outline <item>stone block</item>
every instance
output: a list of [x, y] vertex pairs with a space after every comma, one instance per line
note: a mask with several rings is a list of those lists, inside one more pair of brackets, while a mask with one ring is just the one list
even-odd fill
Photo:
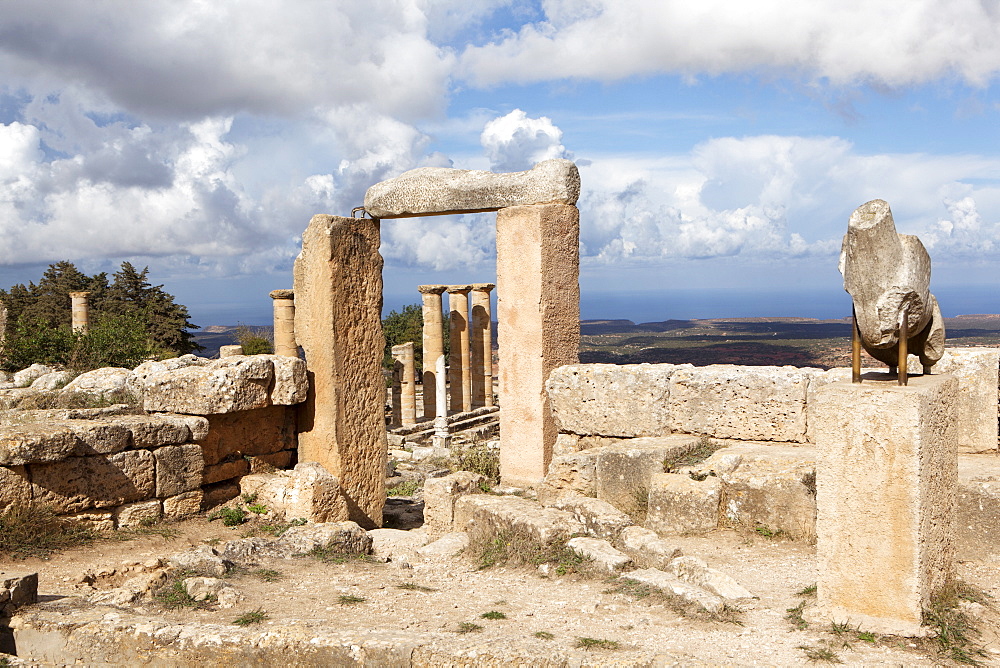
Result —
[[817, 469], [817, 555], [819, 570], [817, 605], [807, 618], [817, 621], [832, 621], [875, 632], [900, 635], [920, 635], [923, 610], [930, 606], [931, 598], [951, 581], [954, 575], [954, 546], [957, 475], [957, 456], [952, 429], [959, 381], [949, 374], [909, 378], [909, 386], [901, 387], [895, 382], [833, 383], [817, 393], [817, 446], [821, 457]]
[[958, 459], [958, 477], [959, 483], [956, 519], [956, 556], [959, 560], [993, 562], [1000, 560], [1000, 456], [993, 454], [960, 455]]
[[384, 528], [371, 530], [367, 532], [372, 541], [372, 556], [384, 558], [392, 562], [412, 562], [416, 551], [429, 543], [429, 537], [426, 531], [408, 531]]
[[220, 359], [203, 366], [188, 366], [177, 369], [152, 373], [142, 379], [143, 391], [143, 408], [148, 411], [157, 411], [201, 415], [223, 414], [266, 407], [270, 404], [269, 392], [274, 376], [273, 364], [269, 360], [254, 356], [238, 356]]
[[237, 457], [233, 459], [204, 467], [201, 484], [211, 484], [242, 477], [250, 473], [250, 463], [244, 457]]
[[314, 462], [298, 463], [292, 471], [277, 471], [273, 473], [248, 475], [240, 479], [239, 487], [242, 494], [256, 494], [257, 501], [288, 520], [302, 518], [314, 522], [343, 522], [348, 516], [348, 508], [337, 478], [329, 473], [320, 465]]
[[200, 513], [204, 495], [203, 491], [199, 489], [195, 491], [186, 492], [173, 496], [162, 499], [163, 509], [163, 516], [168, 519], [179, 519]]
[[51, 391], [61, 388], [68, 383], [73, 378], [73, 374], [67, 371], [53, 371], [37, 378], [31, 383], [30, 388], [35, 391]]
[[582, 448], [578, 447], [580, 440], [580, 436], [575, 434], [565, 433], [558, 433], [553, 446], [553, 459], [559, 456], [573, 454]]
[[423, 489], [424, 511], [424, 526], [431, 535], [439, 535], [451, 532], [454, 527], [454, 513], [456, 500], [463, 495], [482, 493], [481, 485], [485, 480], [484, 476], [467, 471], [459, 471], [440, 478], [428, 478], [424, 483]]
[[316, 214], [302, 236], [302, 249], [294, 264], [295, 336], [304, 352], [311, 380], [306, 401], [299, 405], [298, 440], [299, 462], [317, 461], [339, 480], [354, 519], [368, 529], [381, 526], [384, 502], [387, 443], [383, 412], [385, 389], [381, 368], [384, 340], [381, 324], [383, 261], [378, 251], [380, 243], [380, 222]]
[[28, 367], [13, 374], [13, 382], [15, 387], [20, 388], [24, 388], [28, 387], [38, 378], [57, 370], [45, 365], [36, 363]]
[[807, 392], [806, 417], [806, 442], [815, 443], [815, 425], [816, 421], [814, 411], [816, 404], [816, 395], [821, 388], [831, 383], [851, 380], [852, 372], [850, 368], [836, 368], [825, 370], [806, 368], [802, 370], [807, 373], [809, 377]]
[[955, 376], [959, 382], [956, 422], [959, 451], [972, 453], [979, 452], [996, 451], [998, 438], [997, 402], [998, 372], [1000, 365], [1000, 349], [994, 348], [978, 347], [974, 348], [946, 348], [941, 359], [933, 366], [933, 373], [947, 373]]
[[666, 569], [674, 558], [681, 556], [681, 549], [668, 541], [660, 538], [654, 531], [638, 526], [629, 526], [620, 533], [615, 545], [631, 557], [635, 563], [644, 568]]
[[579, 173], [575, 164], [566, 159], [553, 159], [538, 163], [529, 170], [511, 173], [495, 173], [487, 171], [427, 167], [410, 170], [396, 177], [371, 186], [365, 194], [365, 209], [375, 218], [391, 218], [436, 215], [470, 212], [495, 211], [506, 207], [557, 203], [571, 205], [576, 203], [580, 189]]
[[77, 440], [77, 444], [73, 452], [73, 456], [84, 457], [96, 454], [111, 454], [128, 449], [132, 444], [132, 439], [129, 430], [116, 422], [92, 420], [69, 420], [64, 423], [69, 426]]
[[561, 431], [582, 435], [598, 435], [618, 437], [663, 436], [672, 432], [669, 406], [670, 378], [677, 368], [690, 368], [690, 365], [650, 364], [616, 365], [612, 364], [575, 364], [557, 368], [549, 376], [546, 386], [553, 413]]
[[468, 534], [463, 532], [447, 533], [417, 550], [417, 554], [422, 557], [431, 559], [452, 558], [457, 556], [465, 550], [470, 544], [470, 538]]
[[181, 493], [196, 490], [201, 486], [205, 466], [201, 446], [194, 444], [161, 447], [153, 451], [156, 467], [156, 496], [161, 497], [174, 496]]
[[238, 483], [232, 480], [228, 480], [216, 484], [204, 485], [202, 489], [204, 496], [202, 502], [202, 510], [214, 508], [240, 495], [240, 487]]
[[209, 429], [207, 435], [199, 442], [204, 451], [206, 464], [211, 465], [238, 457], [268, 455], [284, 450], [294, 450], [296, 446], [296, 416], [295, 409], [282, 406], [273, 406], [268, 408], [218, 415], [208, 416]]
[[224, 559], [217, 550], [207, 545], [200, 545], [169, 556], [165, 559], [169, 565], [180, 570], [189, 571], [207, 576], [218, 577], [224, 577], [233, 563]]
[[620, 579], [633, 581], [648, 585], [677, 596], [690, 603], [694, 604], [711, 613], [717, 613], [723, 610], [725, 602], [722, 598], [699, 587], [683, 581], [672, 574], [656, 569], [651, 568], [636, 570], [623, 574]]
[[806, 441], [806, 397], [811, 372], [792, 367], [712, 365], [703, 367], [678, 368], [670, 377], [669, 411], [675, 431], [732, 439], [801, 442]]
[[455, 505], [455, 529], [468, 532], [479, 530], [495, 533], [500, 531], [513, 530], [530, 536], [536, 541], [542, 543], [550, 543], [567, 540], [571, 535], [583, 533], [584, 528], [570, 513], [550, 508], [545, 508], [534, 502], [518, 497], [505, 497], [489, 495], [466, 495], [458, 498]]
[[30, 470], [32, 485], [32, 497], [35, 502], [51, 504], [59, 514], [69, 514], [95, 508], [108, 508], [151, 498], [155, 495], [154, 460], [152, 452], [142, 450], [122, 452], [108, 456], [75, 457], [59, 462], [33, 465]]
[[5, 591], [9, 593], [8, 603], [16, 609], [28, 605], [38, 603], [38, 573], [15, 574], [11, 573], [0, 573], [0, 591]]
[[652, 476], [664, 470], [664, 459], [673, 458], [694, 448], [698, 441], [697, 437], [682, 435], [659, 437], [645, 437], [627, 440], [598, 450], [596, 469], [596, 492], [597, 498], [607, 501], [623, 512], [644, 514], [646, 510]]
[[22, 466], [16, 466], [8, 467], [0, 466], [0, 513], [11, 504], [25, 504], [31, 500], [31, 487], [26, 468]]
[[111, 531], [115, 529], [114, 513], [110, 511], [105, 511], [101, 512], [89, 512], [72, 514], [63, 516], [63, 517], [83, 524], [94, 531], [103, 532]]
[[576, 553], [591, 560], [594, 567], [601, 571], [608, 573], [616, 573], [627, 567], [632, 561], [630, 557], [617, 550], [606, 540], [590, 537], [575, 537], [568, 541], [567, 546]]
[[722, 494], [722, 481], [715, 477], [710, 476], [700, 481], [693, 479], [689, 475], [680, 473], [657, 473], [652, 476], [650, 481], [648, 510], [645, 526], [660, 535], [675, 535], [701, 533], [713, 530], [718, 527], [719, 511]]
[[534, 486], [540, 483], [546, 474], [558, 430], [550, 408], [544, 382], [556, 367], [578, 363], [579, 338], [579, 210], [569, 204], [547, 204], [535, 206], [516, 206], [502, 209], [497, 216], [497, 272], [500, 405], [500, 475], [506, 485]]
[[340, 521], [291, 527], [276, 541], [275, 546], [286, 553], [293, 554], [305, 554], [314, 549], [319, 549], [348, 554], [370, 554], [372, 549], [372, 540], [358, 524], [350, 521]]
[[562, 496], [596, 496], [596, 473], [598, 450], [587, 450], [564, 455], [554, 456], [544, 479], [537, 489], [539, 501], [545, 504], [549, 504]]
[[126, 392], [126, 387], [129, 379], [134, 377], [134, 373], [131, 369], [111, 367], [106, 367], [86, 372], [76, 377], [62, 389], [66, 392], [81, 392], [103, 396], [113, 394], [117, 392]]
[[296, 357], [279, 355], [260, 355], [272, 362], [274, 370], [274, 383], [270, 393], [270, 398], [273, 405], [291, 406], [305, 401], [309, 387], [305, 361]]
[[552, 503], [551, 507], [571, 513], [575, 520], [584, 526], [586, 535], [610, 541], [614, 541], [625, 528], [634, 524], [632, 518], [607, 502], [594, 498], [579, 496], [565, 496]]
[[115, 424], [126, 428], [132, 435], [133, 447], [137, 449], [155, 448], [167, 445], [177, 445], [204, 438], [208, 431], [208, 422], [206, 418], [197, 416], [177, 415], [159, 413], [151, 415], [126, 415], [115, 418]]
[[31, 424], [6, 426], [0, 427], [0, 466], [16, 466], [35, 463], [54, 462], [64, 460], [73, 454], [79, 443], [72, 428], [64, 423], [54, 423], [50, 424]]
[[131, 528], [153, 523], [159, 521], [163, 515], [161, 502], [157, 500], [151, 500], [128, 504], [116, 508], [113, 512], [115, 524], [118, 528]]
[[755, 596], [748, 590], [727, 574], [710, 567], [701, 559], [691, 556], [682, 556], [674, 559], [670, 562], [669, 571], [681, 580], [694, 584], [732, 603], [745, 608]]
[[293, 468], [297, 461], [297, 452], [294, 450], [284, 450], [274, 453], [264, 455], [248, 456], [250, 473], [268, 473], [277, 470], [283, 470]]

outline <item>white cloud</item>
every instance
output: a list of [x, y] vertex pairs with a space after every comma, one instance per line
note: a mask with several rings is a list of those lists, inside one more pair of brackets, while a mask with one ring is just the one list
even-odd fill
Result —
[[521, 171], [529, 169], [539, 161], [556, 158], [571, 157], [562, 144], [562, 132], [548, 117], [530, 118], [521, 109], [516, 109], [506, 115], [489, 121], [485, 126], [480, 137], [480, 141], [490, 162], [492, 171], [504, 172]]
[[518, 33], [501, 35], [491, 44], [468, 47], [462, 55], [460, 72], [479, 85], [579, 77], [609, 81], [636, 75], [675, 73], [691, 76], [778, 69], [842, 85], [868, 80], [898, 87], [955, 75], [974, 85], [984, 85], [1000, 71], [1000, 13], [995, 4], [969, 0], [890, 0], [883, 2], [824, 0], [803, 3], [784, 0], [678, 2], [674, 0], [542, 0], [545, 20], [523, 26]]

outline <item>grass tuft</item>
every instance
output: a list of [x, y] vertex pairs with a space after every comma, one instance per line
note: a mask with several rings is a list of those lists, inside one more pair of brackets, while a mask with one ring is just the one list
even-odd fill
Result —
[[724, 445], [716, 442], [706, 436], [702, 436], [693, 448], [685, 453], [665, 458], [663, 462], [663, 468], [664, 472], [672, 473], [685, 466], [693, 466], [704, 461], [716, 451], [723, 448]]
[[591, 559], [572, 550], [559, 540], [543, 543], [539, 542], [529, 532], [508, 527], [497, 531], [487, 527], [477, 527], [471, 532], [468, 553], [474, 556], [480, 570], [503, 564], [539, 566], [543, 564], [553, 565], [555, 574], [562, 576], [571, 573], [581, 573], [588, 572], [592, 563]]
[[154, 598], [161, 604], [170, 609], [193, 608], [209, 609], [215, 601], [215, 596], [210, 596], [202, 601], [195, 600], [187, 592], [183, 579], [189, 574], [183, 571], [174, 579], [166, 584], [154, 594]]
[[233, 624], [244, 627], [260, 623], [268, 619], [269, 617], [266, 611], [262, 608], [256, 608], [258, 609], [243, 614], [233, 620]]
[[484, 619], [493, 620], [503, 620], [507, 619], [506, 614], [500, 611], [488, 611], [480, 615], [480, 618]]
[[616, 641], [586, 637], [577, 637], [575, 647], [582, 649], [595, 649], [616, 650], [620, 649], [620, 643]]
[[218, 510], [208, 515], [208, 521], [213, 521], [217, 519], [222, 519], [224, 526], [231, 527], [240, 525], [248, 521], [246, 511], [236, 508], [226, 507]]
[[469, 447], [453, 450], [454, 463], [452, 468], [481, 474], [493, 485], [499, 484], [500, 480], [499, 449], [473, 445]]
[[802, 617], [802, 613], [805, 607], [806, 601], [802, 599], [796, 607], [786, 609], [786, 614], [785, 619], [789, 621], [796, 630], [803, 630], [809, 627], [809, 623]]
[[538, 631], [533, 634], [534, 637], [545, 640], [551, 640], [555, 637], [552, 633], [545, 631]]
[[347, 553], [340, 551], [335, 547], [321, 547], [317, 546], [304, 555], [326, 563], [335, 564], [343, 564], [352, 562], [379, 563], [369, 555], [360, 553]]
[[354, 595], [340, 595], [338, 598], [338, 603], [343, 606], [356, 605], [364, 602], [368, 599]]
[[797, 648], [804, 651], [808, 660], [814, 663], [832, 663], [837, 664], [842, 663], [838, 655], [826, 647], [817, 647], [802, 645]]
[[399, 589], [411, 591], [417, 591], [427, 593], [439, 591], [437, 589], [421, 585], [414, 583], [408, 582], [398, 584], [397, 587]]
[[0, 514], [0, 558], [6, 557], [21, 559], [32, 557], [45, 558], [57, 551], [90, 543], [99, 535], [94, 530], [80, 523], [58, 517], [50, 506], [30, 503], [13, 503]]
[[806, 587], [795, 593], [796, 596], [804, 597], [808, 597], [815, 596], [817, 592], [817, 584], [813, 584]]
[[470, 622], [461, 622], [458, 626], [457, 633], [463, 634], [480, 631], [484, 628], [481, 625]]
[[386, 491], [387, 497], [411, 497], [422, 487], [422, 483], [417, 480], [408, 480], [402, 482]]
[[987, 653], [977, 642], [980, 634], [974, 620], [959, 608], [960, 601], [977, 599], [976, 602], [988, 600], [988, 595], [965, 583], [957, 582], [933, 597], [930, 607], [924, 610], [923, 624], [935, 628], [937, 636], [933, 640], [937, 654], [960, 664], [973, 665], [983, 665], [981, 659], [986, 657]]
[[250, 575], [256, 577], [262, 581], [267, 582], [276, 582], [281, 580], [285, 577], [281, 572], [276, 570], [263, 568], [259, 568], [250, 571]]

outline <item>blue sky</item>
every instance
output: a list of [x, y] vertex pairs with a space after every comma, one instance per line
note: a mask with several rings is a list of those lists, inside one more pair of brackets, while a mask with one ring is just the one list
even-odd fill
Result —
[[[48, 263], [69, 258], [86, 271], [113, 271], [123, 259], [151, 269], [151, 277], [189, 306], [196, 324], [267, 323], [269, 289], [289, 286], [300, 234], [313, 213], [349, 214], [373, 183], [422, 165], [517, 171], [552, 156], [577, 160], [581, 175], [583, 316], [647, 320], [733, 315], [841, 316], [850, 308], [836, 269], [840, 239], [852, 209], [877, 196], [890, 202], [899, 231], [919, 235], [929, 249], [944, 314], [1000, 311], [993, 297], [1000, 251], [1000, 4], [962, 0], [855, 2], [607, 0], [350, 0], [285, 3], [259, 0], [224, 3], [178, 0], [155, 3], [7, 0], [0, 22], [0, 286], [36, 279]], [[493, 216], [481, 215], [383, 222], [386, 308], [417, 302], [416, 283], [488, 281], [494, 277]]]

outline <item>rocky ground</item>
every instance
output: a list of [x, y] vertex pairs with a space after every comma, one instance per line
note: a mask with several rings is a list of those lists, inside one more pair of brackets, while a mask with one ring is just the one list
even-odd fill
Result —
[[[41, 604], [24, 610], [22, 615], [65, 613], [65, 620], [94, 620], [108, 629], [141, 627], [184, 639], [183, 630], [223, 649], [228, 641], [259, 646], [283, 637], [286, 665], [320, 665], [294, 649], [329, 641], [331, 634], [357, 648], [376, 637], [412, 657], [412, 665], [798, 665], [812, 660], [859, 665], [942, 665], [931, 641], [864, 637], [853, 631], [795, 627], [787, 611], [810, 597], [801, 593], [816, 581], [815, 549], [807, 545], [734, 530], [718, 530], [705, 536], [672, 538], [681, 550], [732, 576], [759, 599], [734, 622], [682, 614], [660, 596], [638, 598], [606, 576], [571, 573], [562, 576], [532, 568], [497, 566], [480, 571], [471, 554], [427, 554], [376, 560], [282, 555], [264, 557], [222, 578], [237, 594], [199, 605], [174, 607], [151, 595], [130, 603], [100, 595], [155, 569], [166, 556], [204, 545], [221, 551], [228, 542], [254, 531], [246, 526], [230, 527], [201, 517], [155, 528], [129, 541], [103, 541], [42, 559], [0, 563], [0, 572], [38, 571]], [[985, 664], [1000, 664], [1000, 636], [993, 606], [965, 605], [979, 623]], [[958, 566], [962, 579], [1000, 598], [1000, 564], [968, 561]], [[419, 501], [400, 497], [389, 504], [393, 524], [419, 534]], [[249, 613], [262, 619], [244, 628], [234, 622]], [[227, 662], [222, 650], [213, 663]]]

